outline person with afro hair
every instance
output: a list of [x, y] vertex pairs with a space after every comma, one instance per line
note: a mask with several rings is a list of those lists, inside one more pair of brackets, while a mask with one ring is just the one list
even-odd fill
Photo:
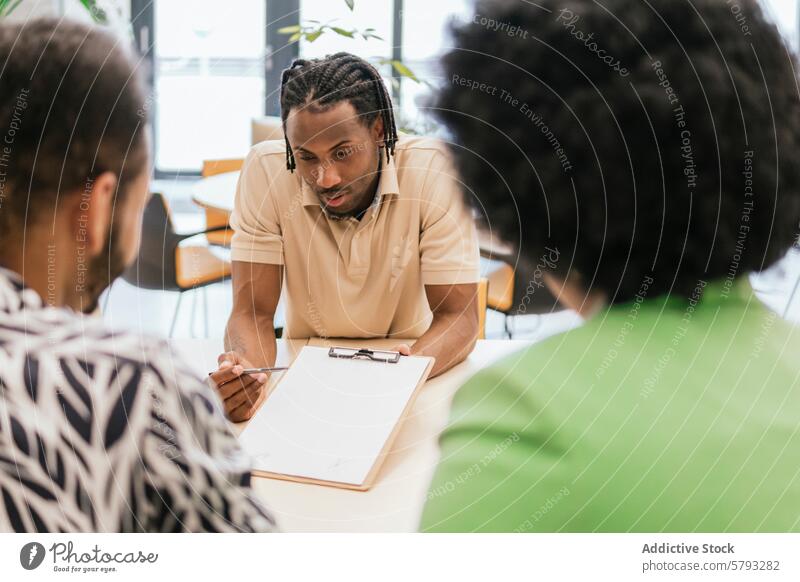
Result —
[[486, 228], [517, 250], [520, 264], [540, 265], [529, 292], [547, 288], [584, 318], [584, 325], [530, 347], [479, 373], [456, 394], [450, 424], [441, 437], [441, 461], [430, 488], [420, 528], [424, 531], [608, 532], [691, 531], [800, 531], [800, 475], [795, 460], [800, 449], [800, 333], [758, 301], [748, 277], [777, 263], [796, 241], [800, 219], [800, 109], [795, 57], [755, 0], [737, 0], [736, 6], [717, 0], [540, 0], [481, 0], [469, 20], [453, 25], [454, 46], [443, 58], [444, 83], [434, 103], [435, 114], [447, 128], [466, 197], [483, 216]]

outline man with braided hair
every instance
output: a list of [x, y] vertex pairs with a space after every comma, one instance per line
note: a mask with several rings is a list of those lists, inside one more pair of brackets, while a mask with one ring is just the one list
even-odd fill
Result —
[[[434, 376], [462, 361], [471, 352], [478, 334], [477, 288], [479, 255], [474, 222], [462, 199], [460, 184], [443, 144], [432, 138], [398, 135], [389, 95], [377, 69], [362, 59], [346, 52], [320, 59], [296, 60], [282, 76], [281, 109], [285, 141], [268, 141], [255, 145], [244, 162], [231, 223], [235, 232], [232, 242], [234, 305], [226, 330], [226, 353], [219, 356], [220, 368], [212, 376], [232, 421], [250, 419], [264, 398], [265, 374], [243, 375], [244, 368], [273, 365], [277, 353], [273, 320], [282, 287], [286, 292], [286, 337], [398, 338], [397, 351], [436, 357]], [[401, 338], [417, 338], [412, 346], [400, 342]]]

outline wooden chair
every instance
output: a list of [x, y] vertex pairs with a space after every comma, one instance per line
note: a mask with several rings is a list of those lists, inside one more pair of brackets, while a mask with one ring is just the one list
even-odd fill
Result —
[[512, 309], [514, 296], [515, 270], [509, 265], [505, 263], [500, 263], [497, 267], [493, 269], [487, 274], [488, 292], [487, 298], [488, 306], [492, 309], [504, 313], [509, 313]]
[[541, 271], [537, 274], [535, 269], [528, 269], [522, 264], [517, 265], [516, 269], [502, 257], [493, 257], [499, 263], [493, 266], [486, 274], [488, 283], [487, 304], [488, 308], [503, 314], [504, 318], [504, 330], [510, 340], [513, 336], [513, 330], [512, 323], [515, 316], [524, 314], [537, 315], [548, 313], [562, 309], [555, 298], [546, 287], [541, 286], [542, 281], [537, 280], [535, 285], [530, 285], [534, 279], [541, 279]]
[[479, 330], [478, 339], [486, 339], [486, 316], [489, 282], [486, 278], [481, 278], [478, 285], [478, 299], [479, 321]]
[[[129, 283], [139, 288], [179, 292], [179, 297], [171, 323], [169, 336], [172, 336], [183, 296], [186, 291], [202, 289], [205, 314], [205, 332], [208, 336], [208, 300], [206, 290], [208, 286], [229, 279], [231, 274], [231, 264], [215, 255], [207, 245], [180, 245], [191, 238], [227, 230], [227, 225], [213, 227], [197, 232], [182, 234], [175, 231], [167, 201], [162, 194], [154, 193], [149, 201], [144, 213], [139, 255], [134, 263], [123, 273], [122, 278]], [[195, 295], [192, 312], [194, 313], [197, 299]]]
[[251, 144], [254, 145], [263, 141], [272, 140], [284, 140], [282, 121], [281, 116], [265, 116], [251, 119]]
[[[219, 227], [226, 227], [218, 230], [214, 230], [205, 236], [210, 244], [220, 246], [229, 247], [231, 237], [233, 232], [229, 227], [229, 214], [218, 210], [205, 208], [206, 224], [207, 229], [216, 229]], [[202, 165], [201, 174], [204, 178], [228, 172], [240, 171], [243, 165], [244, 160], [240, 158], [232, 159], [205, 160]]]

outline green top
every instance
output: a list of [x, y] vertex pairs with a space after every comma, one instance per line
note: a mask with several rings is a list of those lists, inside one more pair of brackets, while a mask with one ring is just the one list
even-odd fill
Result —
[[429, 491], [421, 531], [708, 532], [800, 531], [800, 333], [760, 303], [745, 277], [740, 280], [698, 285], [693, 300], [670, 297], [647, 298], [647, 277], [635, 301], [606, 308], [583, 326], [534, 345], [477, 374], [456, 394], [450, 424], [441, 437], [442, 458]]

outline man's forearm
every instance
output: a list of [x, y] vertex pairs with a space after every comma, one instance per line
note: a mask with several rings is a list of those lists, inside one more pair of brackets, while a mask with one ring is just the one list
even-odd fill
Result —
[[264, 317], [258, 317], [252, 314], [242, 314], [232, 313], [227, 325], [225, 335], [225, 350], [230, 351], [235, 351], [256, 367], [264, 367], [273, 366], [275, 362], [277, 349], [273, 319]]
[[477, 324], [469, 317], [465, 317], [464, 314], [452, 313], [454, 314], [436, 314], [430, 327], [414, 344], [411, 348], [411, 354], [430, 356], [436, 358], [431, 377], [441, 374], [464, 360], [470, 354], [474, 347], [477, 339]]

